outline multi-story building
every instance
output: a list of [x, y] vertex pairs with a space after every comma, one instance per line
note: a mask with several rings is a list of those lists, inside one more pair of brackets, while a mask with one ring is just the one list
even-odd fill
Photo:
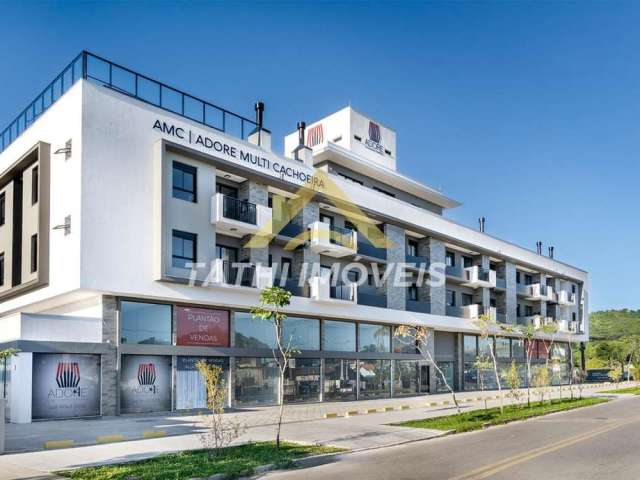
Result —
[[[460, 205], [439, 191], [400, 174], [396, 167], [396, 132], [348, 107], [285, 136], [283, 156], [271, 150], [271, 133], [262, 125], [263, 105], [257, 104], [255, 122], [83, 51], [0, 135], [0, 347], [21, 350], [8, 364], [4, 381], [11, 421], [190, 409], [204, 406], [204, 389], [193, 364], [201, 357], [223, 366], [229, 382], [228, 403], [237, 406], [275, 403], [279, 386], [273, 351], [275, 334], [271, 324], [253, 319], [248, 310], [258, 303], [260, 290], [276, 283], [292, 293], [283, 332], [299, 350], [283, 386], [286, 402], [313, 402], [428, 394], [444, 387], [430, 363], [412, 345], [393, 335], [397, 325], [423, 325], [433, 332], [426, 347], [457, 390], [478, 388], [474, 360], [488, 348], [475, 320], [485, 314], [505, 326], [556, 324], [557, 334], [541, 334], [528, 347], [538, 363], [553, 355], [560, 381], [566, 380], [570, 344], [588, 340], [587, 274], [579, 269], [447, 219], [446, 210]], [[500, 364], [525, 363], [525, 342], [514, 330], [503, 329], [494, 342]]]

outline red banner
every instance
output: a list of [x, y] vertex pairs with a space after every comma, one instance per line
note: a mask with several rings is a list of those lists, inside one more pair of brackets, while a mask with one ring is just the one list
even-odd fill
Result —
[[206, 346], [229, 347], [229, 312], [225, 310], [217, 310], [197, 308], [176, 307], [177, 323], [177, 345], [184, 346]]

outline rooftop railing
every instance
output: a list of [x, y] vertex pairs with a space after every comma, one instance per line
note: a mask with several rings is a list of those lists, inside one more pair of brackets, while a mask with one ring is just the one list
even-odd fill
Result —
[[84, 50], [69, 64], [61, 72], [0, 134], [0, 154], [12, 143], [52, 105], [81, 78], [88, 80], [123, 94], [228, 134], [244, 139], [258, 126], [256, 122], [186, 93]]

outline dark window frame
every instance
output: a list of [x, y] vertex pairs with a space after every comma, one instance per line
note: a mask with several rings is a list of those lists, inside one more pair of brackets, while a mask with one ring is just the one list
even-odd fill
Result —
[[[172, 196], [177, 199], [186, 201], [192, 203], [197, 203], [197, 167], [185, 164], [177, 161], [173, 161], [172, 168]], [[193, 190], [189, 190], [183, 186], [177, 186], [174, 181], [173, 171], [180, 170], [184, 176], [187, 174], [193, 176]], [[188, 195], [192, 195], [193, 199], [191, 200], [176, 195], [175, 191], [181, 192]]]
[[31, 235], [30, 246], [31, 249], [30, 254], [30, 269], [31, 273], [35, 273], [38, 269], [38, 233]]
[[[174, 259], [185, 260], [184, 264], [189, 262], [186, 261], [190, 261], [195, 264], [197, 261], [197, 239], [198, 235], [194, 233], [186, 232], [174, 229], [172, 232], [172, 266], [176, 268], [185, 268], [187, 267], [176, 266], [174, 263]], [[173, 239], [177, 237], [184, 241], [193, 241], [193, 257], [188, 257], [174, 254], [176, 253], [173, 250]]]
[[[445, 265], [451, 267], [455, 267], [456, 265], [456, 257], [454, 252], [452, 251], [446, 250], [445, 253]], [[450, 260], [450, 263], [447, 262]]]
[[33, 205], [37, 203], [39, 199], [39, 170], [37, 165], [32, 168], [31, 175], [31, 204]]
[[0, 286], [4, 286], [5, 268], [5, 253], [1, 251], [0, 256]]
[[0, 226], [4, 225], [6, 221], [6, 195], [4, 191], [0, 194]]

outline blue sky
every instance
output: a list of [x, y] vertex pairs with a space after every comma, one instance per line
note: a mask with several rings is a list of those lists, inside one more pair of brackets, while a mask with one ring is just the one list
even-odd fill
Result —
[[274, 133], [276, 150], [282, 150], [282, 136], [293, 130], [298, 120], [312, 121], [349, 104], [397, 130], [399, 170], [437, 188], [465, 203], [447, 216], [474, 227], [480, 215], [487, 217], [487, 232], [533, 249], [537, 240], [555, 246], [556, 258], [589, 270], [591, 278], [591, 309], [640, 308], [639, 258], [635, 250], [639, 245], [640, 115], [640, 4], [632, 2], [348, 3], [134, 3], [3, 3], [0, 18], [0, 124], [8, 123], [81, 49], [89, 50], [237, 112], [252, 116], [252, 103], [259, 98], [266, 102], [266, 124]]

